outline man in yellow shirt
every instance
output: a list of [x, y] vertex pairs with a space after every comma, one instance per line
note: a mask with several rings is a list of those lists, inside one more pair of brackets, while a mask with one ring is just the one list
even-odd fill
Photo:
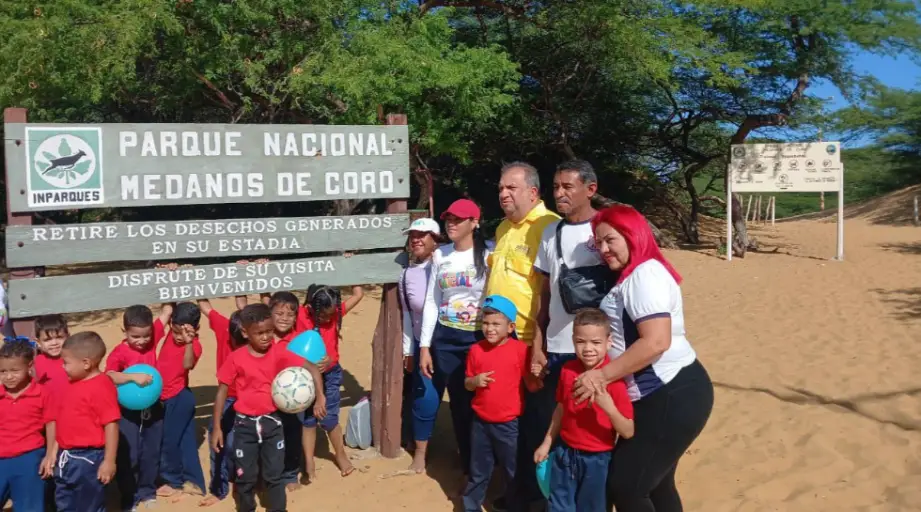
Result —
[[[532, 267], [539, 250], [544, 229], [561, 217], [546, 208], [540, 197], [540, 185], [538, 172], [532, 165], [522, 162], [512, 162], [502, 167], [499, 185], [499, 202], [506, 216], [497, 229], [495, 239], [497, 245], [489, 257], [489, 278], [484, 296], [501, 295], [512, 301], [517, 309], [516, 330], [520, 340], [531, 346], [537, 333], [536, 324], [540, 306], [540, 297], [545, 276]], [[525, 499], [535, 501], [543, 499], [536, 482], [534, 464], [532, 455], [546, 434], [546, 424], [534, 429], [535, 421], [527, 421], [531, 418], [538, 419], [540, 406], [538, 396], [528, 393], [525, 402], [525, 411], [522, 418], [521, 438], [516, 476], [519, 492], [526, 493]], [[494, 503], [494, 509], [503, 510], [506, 506], [501, 498]]]

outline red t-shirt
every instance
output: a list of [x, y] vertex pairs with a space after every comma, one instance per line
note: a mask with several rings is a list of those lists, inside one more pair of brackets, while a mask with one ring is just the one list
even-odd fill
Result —
[[296, 328], [290, 331], [283, 337], [276, 340], [275, 343], [280, 345], [285, 346], [299, 334], [304, 331]]
[[[234, 350], [233, 343], [230, 334], [230, 324], [229, 319], [213, 309], [208, 314], [209, 325], [215, 336], [216, 340], [216, 368], [220, 369]], [[228, 397], [233, 398], [237, 396], [235, 386], [230, 385], [228, 391]]]
[[88, 379], [71, 383], [68, 387], [63, 399], [65, 406], [59, 407], [54, 417], [56, 424], [56, 439], [61, 449], [92, 448], [103, 448], [105, 444], [104, 425], [120, 420], [120, 409], [118, 404], [116, 387], [110, 378], [103, 373]]
[[[565, 443], [572, 448], [593, 453], [609, 451], [614, 448], [617, 435], [608, 416], [601, 408], [587, 400], [577, 405], [571, 393], [577, 377], [586, 371], [581, 361], [575, 360], [565, 363], [561, 370], [556, 399], [563, 407], [560, 436]], [[633, 408], [624, 381], [619, 380], [608, 385], [606, 389], [612, 398], [617, 410], [628, 419], [633, 419]], [[606, 357], [599, 368], [607, 364], [610, 358]]]
[[[345, 316], [345, 305], [341, 304], [338, 313], [333, 314], [329, 322], [323, 325], [320, 325], [318, 330], [324, 343], [329, 361], [327, 371], [339, 362], [339, 339], [338, 324], [339, 316]], [[298, 311], [298, 316], [295, 326], [295, 331], [298, 333], [315, 328], [312, 315], [307, 307], [301, 306]]]
[[60, 357], [56, 358], [52, 358], [40, 353], [34, 359], [34, 367], [35, 381], [41, 385], [49, 396], [51, 400], [51, 407], [55, 408], [71, 382], [66, 373], [63, 366], [63, 361]]
[[45, 446], [44, 428], [47, 423], [54, 420], [50, 393], [46, 392], [40, 384], [33, 380], [30, 384], [18, 397], [14, 398], [7, 393], [5, 387], [0, 386], [0, 418], [4, 418], [0, 423], [0, 459], [10, 458], [18, 456]]
[[234, 406], [236, 411], [245, 415], [254, 416], [269, 414], [277, 410], [271, 395], [271, 387], [273, 379], [285, 368], [296, 366], [301, 367], [305, 364], [305, 360], [289, 351], [281, 344], [273, 344], [265, 354], [260, 357], [253, 355], [247, 346], [231, 353], [218, 372], [218, 380], [220, 384], [236, 387], [238, 395]]
[[152, 341], [142, 352], [135, 349], [124, 340], [124, 341], [114, 348], [109, 354], [105, 364], [106, 371], [122, 372], [129, 367], [138, 364], [145, 364], [156, 367], [157, 363], [156, 343]]
[[500, 423], [510, 421], [520, 416], [523, 411], [523, 379], [527, 372], [527, 345], [516, 339], [508, 338], [504, 344], [493, 345], [484, 339], [472, 346], [467, 358], [466, 377], [473, 377], [484, 372], [493, 371], [491, 378], [495, 380], [485, 388], [476, 388], [472, 402], [472, 408], [479, 418], [489, 423]]
[[[185, 350], [185, 346], [176, 343], [171, 331], [167, 334], [157, 360], [157, 368], [163, 381], [163, 388], [161, 394], [161, 400], [167, 400], [179, 394], [184, 388], [188, 387], [188, 377], [189, 371], [183, 367], [183, 361]], [[202, 347], [197, 337], [192, 342], [193, 346], [194, 360], [196, 365], [202, 354]], [[154, 325], [162, 324], [158, 318]]]

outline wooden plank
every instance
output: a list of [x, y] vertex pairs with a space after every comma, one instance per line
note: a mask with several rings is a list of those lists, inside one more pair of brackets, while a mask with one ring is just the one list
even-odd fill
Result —
[[262, 265], [241, 265], [234, 263], [187, 267], [172, 271], [161, 269], [148, 269], [39, 278], [11, 282], [10, 291], [10, 309], [12, 317], [23, 317], [47, 314], [89, 311], [119, 308], [132, 304], [147, 304], [279, 291], [304, 289], [315, 283], [336, 286], [355, 284], [374, 284], [395, 282], [398, 278], [401, 267], [397, 260], [400, 252], [386, 252], [345, 257], [341, 256], [297, 259], [270, 262]]
[[10, 206], [14, 212], [105, 207], [165, 206], [187, 204], [251, 203], [407, 197], [409, 193], [409, 139], [407, 126], [158, 124], [29, 124], [5, 123], [5, 154], [9, 172]]
[[[14, 213], [11, 207], [10, 199], [15, 189], [10, 186], [11, 170], [7, 164], [5, 170], [7, 213], [7, 231], [12, 228], [31, 226], [33, 221], [31, 213]], [[35, 263], [27, 262], [21, 265], [15, 265], [8, 261], [6, 266], [10, 268], [9, 277], [10, 281], [24, 279], [31, 279], [42, 274], [44, 269], [34, 267]], [[28, 318], [13, 319], [13, 329], [16, 334], [30, 337], [34, 337], [34, 319]], [[3, 113], [4, 123], [25, 123], [27, 119], [27, 110], [23, 108], [6, 108]], [[9, 152], [9, 145], [19, 147], [23, 144], [23, 140], [12, 139], [5, 133], [7, 147], [5, 149]], [[24, 268], [15, 268], [20, 266]]]
[[169, 260], [226, 256], [296, 254], [326, 251], [357, 250], [402, 247], [406, 240], [401, 231], [409, 226], [409, 215], [370, 215], [335, 217], [313, 217], [104, 223], [36, 226], [11, 226], [6, 233], [7, 266], [47, 265], [136, 260]]
[[[402, 393], [403, 384], [402, 319], [396, 283], [384, 285], [380, 312], [372, 343], [372, 437], [375, 446], [384, 457], [392, 458], [399, 457], [401, 453]], [[389, 200], [387, 213], [407, 212], [407, 200]], [[407, 124], [407, 117], [403, 114], [392, 114], [387, 116], [387, 124], [394, 125]]]

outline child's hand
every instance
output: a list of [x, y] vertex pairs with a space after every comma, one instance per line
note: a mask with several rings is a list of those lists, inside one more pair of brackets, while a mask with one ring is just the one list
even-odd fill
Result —
[[324, 419], [327, 415], [326, 404], [326, 400], [325, 395], [319, 394], [316, 398], [313, 408], [314, 416], [319, 420]]
[[110, 461], [103, 460], [102, 464], [101, 464], [97, 473], [97, 478], [102, 484], [107, 485], [112, 479], [116, 471], [116, 466], [114, 462]]
[[55, 461], [55, 457], [52, 453], [47, 453], [41, 462], [39, 470], [39, 475], [44, 479], [51, 478], [53, 475], [53, 469]]
[[489, 383], [494, 382], [494, 380], [491, 376], [495, 371], [488, 371], [480, 374], [474, 377], [473, 381], [474, 385], [478, 388], [484, 388], [488, 387]]
[[328, 368], [328, 365], [330, 361], [328, 356], [324, 356], [323, 358], [316, 363], [316, 365], [320, 373], [324, 373]]
[[548, 458], [551, 447], [551, 443], [550, 439], [545, 439], [535, 452], [534, 457], [534, 461], [537, 465], [542, 462]]
[[130, 375], [130, 379], [136, 384], [141, 387], [145, 387], [149, 385], [153, 382], [153, 377], [147, 374], [139, 373]]
[[214, 452], [219, 453], [223, 448], [224, 443], [223, 432], [219, 426], [215, 425], [212, 432], [211, 441], [211, 447]]
[[605, 388], [603, 390], [596, 392], [592, 400], [603, 412], [609, 413], [616, 409], [612, 398]]

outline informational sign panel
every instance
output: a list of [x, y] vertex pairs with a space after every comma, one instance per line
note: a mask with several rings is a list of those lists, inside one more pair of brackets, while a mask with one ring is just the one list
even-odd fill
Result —
[[736, 193], [751, 192], [816, 192], [839, 191], [843, 178], [843, 167], [840, 157], [840, 142], [812, 142], [802, 143], [742, 144], [732, 145], [729, 169], [732, 189]]
[[370, 126], [174, 124], [108, 124], [84, 125], [8, 123], [4, 125], [9, 198], [12, 212], [109, 207], [163, 206], [196, 204], [253, 203], [375, 198], [401, 198], [409, 196], [408, 126], [402, 125]]
[[243, 265], [234, 263], [179, 268], [173, 271], [162, 269], [150, 269], [13, 280], [9, 284], [9, 303], [11, 317], [26, 317], [54, 313], [82, 312], [124, 307], [131, 304], [148, 304], [280, 291], [304, 290], [313, 283], [334, 286], [357, 284], [376, 284], [397, 282], [402, 266], [396, 261], [401, 252], [387, 252], [350, 256], [326, 257], [273, 261], [266, 264]]
[[311, 217], [207, 220], [20, 226], [8, 226], [6, 233], [7, 266], [16, 267], [130, 260], [172, 260], [194, 258], [254, 255], [264, 256], [282, 254], [402, 247], [406, 240], [401, 231], [409, 226], [409, 214]]

